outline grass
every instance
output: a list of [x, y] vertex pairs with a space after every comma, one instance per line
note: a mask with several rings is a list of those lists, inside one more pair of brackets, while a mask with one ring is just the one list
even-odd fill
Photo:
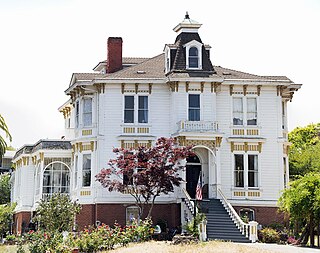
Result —
[[235, 244], [230, 242], [224, 242], [212, 241], [205, 243], [194, 244], [184, 245], [171, 245], [170, 242], [156, 241], [153, 241], [140, 244], [131, 244], [125, 248], [120, 248], [111, 252], [116, 253], [147, 253], [151, 252], [156, 253], [199, 253], [197, 252], [206, 253], [265, 253], [272, 253], [273, 251], [259, 249], [244, 245]]
[[[261, 249], [244, 245], [235, 244], [230, 242], [224, 242], [212, 241], [205, 243], [194, 244], [184, 245], [171, 245], [170, 242], [158, 241], [152, 241], [144, 243], [132, 243], [127, 247], [123, 248], [119, 248], [108, 252], [115, 253], [150, 253], [148, 252], [157, 253], [199, 253], [197, 252], [206, 253], [265, 253], [280, 252]], [[0, 253], [16, 253], [16, 246], [6, 246], [2, 245], [0, 248]], [[27, 249], [26, 252], [30, 252]]]

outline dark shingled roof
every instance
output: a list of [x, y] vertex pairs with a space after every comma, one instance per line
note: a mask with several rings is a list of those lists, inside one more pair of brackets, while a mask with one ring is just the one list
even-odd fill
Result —
[[[172, 51], [176, 53], [174, 55], [170, 55], [173, 57], [173, 62], [171, 71], [188, 71], [192, 72], [192, 70], [186, 70], [186, 51], [184, 47], [184, 45], [191, 41], [195, 40], [202, 44], [203, 44], [200, 37], [198, 33], [185, 33], [183, 32], [178, 35], [176, 39], [175, 44], [177, 46], [177, 50]], [[202, 45], [202, 71], [216, 72], [215, 71], [206, 50], [205, 49], [204, 45]]]
[[23, 154], [30, 154], [35, 152], [38, 150], [46, 149], [47, 150], [68, 150], [72, 148], [70, 141], [62, 140], [39, 140], [36, 144], [32, 145], [25, 145], [16, 152], [13, 159], [17, 158], [18, 157]]

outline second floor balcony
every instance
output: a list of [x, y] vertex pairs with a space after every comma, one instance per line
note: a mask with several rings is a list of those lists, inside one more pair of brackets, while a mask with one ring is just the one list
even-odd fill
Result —
[[185, 132], [218, 132], [218, 123], [215, 121], [192, 121], [182, 120], [177, 123], [177, 131], [178, 133]]

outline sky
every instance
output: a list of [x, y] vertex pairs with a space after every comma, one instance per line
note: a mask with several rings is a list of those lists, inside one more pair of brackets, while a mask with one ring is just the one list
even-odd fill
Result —
[[320, 94], [319, 72], [320, 62], [320, 0], [202, 0], [194, 1], [186, 0], [180, 1], [120, 0], [114, 1], [98, 0], [0, 0], [0, 114], [5, 118], [13, 139], [11, 146], [19, 148], [26, 144], [33, 144], [40, 139], [60, 139], [63, 134], [64, 120], [58, 109], [69, 98], [63, 93], [68, 87], [72, 73], [91, 72], [98, 62], [106, 59], [106, 43], [109, 36], [123, 37], [123, 57], [152, 57], [162, 53], [166, 43], [174, 43], [176, 34], [172, 29], [182, 21], [187, 10], [191, 18], [203, 24], [199, 31], [202, 41], [211, 46], [211, 62], [215, 65], [259, 75], [285, 75], [296, 83], [304, 85], [295, 95], [288, 109], [288, 116], [289, 131], [297, 127], [319, 122]]

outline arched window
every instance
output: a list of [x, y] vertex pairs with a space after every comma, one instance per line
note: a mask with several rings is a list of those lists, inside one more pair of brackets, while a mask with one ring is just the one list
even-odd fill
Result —
[[55, 162], [50, 164], [45, 168], [43, 175], [43, 186], [42, 190], [43, 196], [44, 198], [49, 197], [54, 193], [63, 193], [68, 194], [70, 191], [70, 173], [69, 168], [63, 163], [59, 162]]
[[195, 47], [191, 47], [189, 50], [189, 68], [198, 68], [199, 66], [199, 60], [198, 49]]

